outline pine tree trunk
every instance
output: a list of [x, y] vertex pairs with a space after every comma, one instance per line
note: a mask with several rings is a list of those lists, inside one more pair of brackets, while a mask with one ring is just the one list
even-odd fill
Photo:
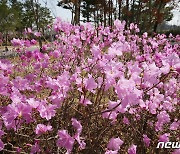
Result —
[[110, 0], [109, 0], [108, 4], [109, 2], [108, 6], [108, 10], [109, 14], [108, 13], [109, 18], [108, 21], [109, 23], [108, 22], [109, 27], [111, 23], [109, 22], [111, 22], [110, 15]]
[[157, 32], [157, 28], [159, 23], [158, 18], [160, 14], [161, 8], [163, 4], [163, 2], [164, 1], [160, 0], [160, 2], [157, 12], [156, 20], [154, 26], [154, 32], [156, 33]]
[[107, 12], [106, 7], [106, 1], [105, 0], [102, 2], [104, 2], [103, 6], [104, 4], [104, 26], [106, 26], [106, 10]]
[[80, 6], [81, 0], [75, 0], [75, 13], [74, 20], [74, 24], [80, 24]]
[[133, 0], [132, 7], [132, 12], [131, 19], [131, 23], [134, 23], [134, 12], [135, 0]]
[[110, 16], [111, 22], [110, 20], [110, 25], [112, 28], [113, 18], [113, 4], [112, 0], [110, 2]]
[[121, 17], [121, 10], [122, 4], [122, 0], [118, 0], [119, 9], [118, 14], [118, 18], [120, 21]]
[[[129, 0], [126, 0], [126, 10], [128, 14], [129, 12]], [[129, 23], [129, 20], [127, 14], [125, 20], [126, 18], [126, 25], [130, 24]]]
[[151, 31], [152, 17], [152, 0], [149, 0], [149, 13], [148, 11], [149, 16], [149, 20], [147, 24], [148, 24], [147, 27], [146, 31]]

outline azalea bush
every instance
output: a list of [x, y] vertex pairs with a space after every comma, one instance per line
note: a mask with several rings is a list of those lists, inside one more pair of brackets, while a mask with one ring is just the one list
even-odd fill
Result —
[[[47, 43], [42, 47], [42, 52], [37, 49], [29, 51], [31, 46], [36, 45], [41, 34], [28, 29], [25, 35], [36, 35], [37, 40], [24, 40], [15, 38], [11, 41], [14, 46], [14, 50], [19, 53], [18, 57], [0, 60], [0, 152], [5, 153], [81, 153], [86, 154], [91, 153], [104, 153], [108, 154], [127, 153], [131, 154], [160, 153], [167, 152], [176, 154], [180, 153], [179, 149], [156, 149], [158, 142], [174, 142], [179, 141], [179, 136], [178, 131], [180, 122], [179, 117], [179, 105], [178, 98], [180, 95], [179, 85], [180, 62], [180, 45], [179, 47], [180, 36], [173, 37], [171, 34], [167, 40], [167, 35], [161, 34], [151, 37], [146, 33], [139, 35], [139, 30], [136, 24], [131, 24], [129, 28], [125, 30], [125, 22], [116, 20], [113, 27], [105, 27], [101, 26], [96, 29], [89, 23], [79, 26], [75, 26], [57, 19], [52, 27], [56, 34], [55, 42]], [[175, 42], [172, 46], [171, 41]]]

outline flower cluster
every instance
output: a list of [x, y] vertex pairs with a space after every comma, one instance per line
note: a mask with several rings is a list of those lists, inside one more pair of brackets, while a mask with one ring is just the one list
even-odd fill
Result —
[[[10, 152], [15, 151], [30, 153], [102, 153], [110, 154], [125, 153], [133, 154], [140, 153], [157, 153], [156, 147], [158, 142], [179, 141], [178, 131], [180, 122], [178, 118], [179, 108], [178, 98], [180, 95], [179, 83], [180, 63], [180, 48], [179, 44], [180, 36], [170, 36], [170, 39], [162, 33], [152, 37], [145, 33], [141, 35], [136, 24], [131, 24], [129, 28], [125, 29], [125, 22], [116, 20], [113, 27], [106, 27], [100, 26], [96, 29], [89, 23], [77, 27], [57, 19], [52, 28], [56, 34], [53, 42], [44, 44], [41, 51], [36, 47], [37, 40], [12, 39], [12, 43], [17, 51], [22, 53], [17, 57], [0, 60], [0, 151]], [[42, 37], [40, 33], [27, 29], [25, 35], [33, 34], [38, 38]], [[32, 45], [34, 50], [30, 51]], [[159, 152], [164, 149], [158, 149]], [[177, 42], [172, 44], [171, 41]], [[178, 149], [173, 152], [177, 153]], [[171, 149], [167, 149], [172, 153]]]

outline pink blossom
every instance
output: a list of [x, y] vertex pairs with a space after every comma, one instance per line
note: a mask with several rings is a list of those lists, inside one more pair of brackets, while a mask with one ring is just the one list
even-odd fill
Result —
[[1, 152], [4, 148], [4, 144], [0, 138], [0, 150]]
[[180, 121], [176, 122], [177, 121], [173, 122], [170, 126], [170, 130], [178, 130], [180, 123]]
[[163, 125], [166, 123], [170, 122], [170, 119], [169, 114], [165, 111], [160, 112], [157, 116], [158, 120], [156, 124], [156, 130], [161, 130]]
[[174, 65], [175, 70], [180, 74], [180, 63], [178, 63]]
[[169, 133], [165, 133], [165, 134], [159, 136], [159, 142], [168, 142], [169, 140], [170, 133], [169, 135]]
[[7, 106], [7, 110], [3, 115], [2, 117], [4, 121], [4, 123], [7, 128], [7, 129], [14, 128], [16, 131], [17, 127], [16, 129], [17, 124], [16, 119], [19, 120], [18, 125], [19, 123], [18, 128], [19, 126], [23, 121], [27, 123], [29, 123], [31, 120], [31, 112], [32, 108], [27, 104], [23, 103], [12, 103]]
[[69, 135], [66, 130], [62, 130], [58, 131], [59, 140], [58, 138], [57, 142], [57, 146], [59, 147], [63, 147], [66, 148], [68, 154], [69, 153], [73, 150], [72, 149], [74, 144], [75, 139], [74, 141], [74, 138]]
[[146, 134], [143, 134], [143, 141], [147, 147], [149, 147], [151, 139], [149, 138], [148, 137]]
[[80, 101], [81, 104], [85, 106], [90, 105], [93, 103], [88, 99], [84, 98], [84, 96], [82, 94]]
[[52, 126], [48, 125], [47, 126], [43, 124], [38, 124], [35, 131], [37, 135], [40, 135], [47, 132], [48, 131], [52, 131]]
[[76, 120], [78, 119], [73, 118], [71, 119], [73, 127], [76, 129], [76, 133], [74, 137], [77, 141], [79, 144], [81, 149], [84, 149], [86, 145], [86, 143], [82, 140], [81, 139], [80, 135], [82, 131], [82, 126], [80, 122], [78, 121]]
[[39, 32], [34, 32], [34, 34], [36, 37], [40, 37], [41, 35], [41, 33]]
[[120, 23], [122, 22], [121, 21], [117, 19], [114, 21], [114, 24], [117, 30], [122, 31], [123, 31], [125, 26], [125, 22]]
[[133, 144], [132, 144], [128, 150], [128, 154], [136, 154], [136, 150], [137, 146]]
[[0, 60], [0, 70], [7, 71], [9, 70], [10, 72], [13, 67], [13, 65], [7, 61]]
[[114, 151], [112, 150], [108, 150], [104, 153], [107, 154], [118, 154], [118, 150]]
[[174, 154], [179, 154], [180, 153], [180, 149], [176, 149], [171, 153]]
[[13, 38], [13, 40], [11, 40], [12, 45], [16, 47], [17, 46], [23, 46], [24, 45], [24, 41], [19, 39]]
[[24, 31], [28, 34], [32, 33], [32, 29], [30, 28], [28, 28]]
[[28, 98], [30, 99], [27, 99], [28, 104], [33, 108], [38, 108], [40, 104], [41, 103], [33, 98]]
[[23, 79], [23, 78], [18, 76], [11, 82], [13, 82], [13, 86], [18, 89], [21, 90], [30, 90], [30, 87], [29, 82], [27, 79]]
[[121, 56], [122, 54], [122, 49], [120, 48], [114, 47], [110, 47], [108, 51], [109, 55], [111, 55], [116, 56], [114, 55]]
[[109, 118], [111, 120], [116, 120], [118, 114], [117, 111], [113, 111], [111, 112], [104, 112], [102, 115], [103, 118]]
[[49, 104], [47, 105], [43, 105], [39, 106], [38, 111], [40, 112], [40, 116], [43, 118], [47, 118], [45, 119], [49, 120], [53, 117], [55, 116], [56, 111], [55, 110], [57, 106], [55, 105]]
[[[114, 131], [103, 135], [94, 133], [98, 128], [97, 133], [109, 122], [115, 131], [119, 127], [126, 128], [133, 132], [141, 128], [134, 126], [130, 127], [131, 122], [138, 125], [145, 120], [147, 125], [158, 139], [165, 142], [171, 139], [179, 140], [178, 132], [179, 128], [179, 124], [177, 110], [179, 103], [178, 96], [180, 64], [179, 59], [179, 44], [180, 36], [168, 38], [163, 34], [158, 34], [155, 36], [151, 36], [146, 32], [142, 35], [136, 34], [139, 30], [136, 23], [131, 23], [130, 27], [124, 28], [126, 23], [119, 20], [114, 20], [114, 26], [105, 27], [104, 25], [95, 28], [92, 24], [79, 25], [73, 26], [57, 18], [53, 26], [48, 26], [48, 28], [54, 27], [53, 35], [56, 39], [52, 42], [43, 44], [42, 49], [48, 53], [42, 53], [36, 46], [29, 48], [31, 46], [37, 44], [37, 40], [30, 40], [31, 35], [26, 35], [29, 39], [22, 39], [14, 38], [11, 42], [15, 47], [12, 51], [21, 51], [22, 53], [14, 58], [4, 58], [0, 60], [0, 151], [4, 148], [8, 148], [8, 144], [12, 143], [17, 152], [26, 152], [27, 148], [23, 145], [30, 145], [31, 149], [31, 153], [54, 153], [55, 146], [44, 147], [46, 141], [40, 136], [48, 134], [49, 142], [54, 143], [55, 134], [56, 129], [60, 127], [67, 128], [70, 132], [66, 130], [59, 130], [58, 135], [57, 144], [58, 148], [65, 148], [69, 154], [74, 149], [78, 153], [87, 153], [86, 146], [94, 146], [88, 136], [98, 135], [103, 143], [108, 137], [108, 135], [118, 135]], [[127, 150], [129, 143], [125, 144], [119, 137], [116, 138], [112, 137], [107, 145], [105, 154], [114, 154], [126, 152], [132, 154], [136, 153], [137, 146], [133, 144]], [[19, 145], [11, 142], [16, 135], [29, 133], [30, 131], [34, 132], [39, 142], [35, 142], [34, 145], [26, 144], [24, 139]], [[151, 138], [146, 130], [146, 134], [139, 136], [146, 147], [150, 147], [151, 143]], [[41, 36], [40, 32], [34, 32], [30, 29], [26, 29], [26, 34], [33, 34], [37, 39]], [[125, 132], [120, 132], [122, 136], [131, 138], [123, 138], [123, 140], [136, 141], [132, 136], [124, 135]], [[58, 127], [55, 129], [49, 124], [56, 122]], [[85, 124], [90, 117], [90, 130]], [[77, 110], [83, 113], [83, 116], [76, 114]], [[121, 151], [122, 145], [124, 147], [127, 151]], [[80, 121], [71, 117], [79, 117]], [[33, 140], [27, 142], [32, 144]], [[174, 151], [175, 154], [180, 151]], [[69, 119], [72, 126], [69, 123]]]
[[82, 126], [80, 122], [78, 121], [76, 120], [78, 119], [73, 118], [71, 119], [73, 127], [76, 128], [78, 134], [81, 134], [82, 130]]
[[30, 154], [40, 153], [41, 149], [40, 151], [40, 147], [38, 143], [36, 141], [35, 146], [34, 144], [31, 148], [31, 150]]
[[33, 39], [32, 38], [31, 43], [32, 45], [36, 45], [37, 43], [37, 41]]
[[108, 146], [108, 149], [116, 151], [117, 149], [117, 152], [120, 148], [120, 146], [124, 143], [119, 137], [117, 138], [111, 138], [109, 142], [107, 148]]
[[25, 48], [26, 47], [30, 47], [31, 46], [31, 42], [29, 40], [25, 40], [24, 43]]
[[128, 119], [129, 118], [124, 117], [123, 119], [123, 123], [127, 125], [131, 124], [130, 123]]
[[7, 90], [9, 79], [9, 77], [7, 77], [2, 74], [0, 74], [0, 82], [1, 80], [0, 85], [0, 93], [1, 95], [5, 95], [8, 96], [9, 95], [8, 92], [8, 88]]
[[93, 90], [97, 88], [97, 84], [94, 79], [90, 74], [88, 77], [88, 79], [86, 79], [85, 84], [86, 89], [92, 92], [93, 92]]

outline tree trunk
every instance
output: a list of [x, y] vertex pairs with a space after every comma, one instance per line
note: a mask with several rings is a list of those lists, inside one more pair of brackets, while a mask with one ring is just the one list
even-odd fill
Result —
[[71, 24], [74, 24], [74, 4], [73, 7], [71, 11]]
[[129, 0], [126, 0], [126, 9], [127, 13], [125, 20], [126, 18], [126, 25], [130, 24], [129, 23], [129, 20], [127, 15], [128, 15], [129, 11]]
[[141, 24], [140, 21], [141, 14], [142, 4], [141, 0], [139, 0], [138, 6], [138, 10], [136, 22], [140, 24]]
[[110, 24], [111, 21], [110, 16], [111, 18], [110, 13], [110, 9], [111, 11], [110, 6], [111, 8], [110, 4], [110, 0], [107, 2], [109, 3], [108, 6], [108, 13], [109, 11], [108, 18], [109, 16], [108, 23], [109, 21], [108, 25], [110, 26], [111, 22]]
[[111, 22], [110, 20], [110, 25], [112, 28], [113, 18], [113, 4], [112, 0], [110, 0], [110, 16]]
[[157, 32], [157, 28], [159, 23], [158, 19], [160, 14], [161, 8], [163, 4], [163, 2], [164, 1], [160, 0], [160, 2], [157, 12], [156, 20], [154, 26], [154, 28], [153, 29], [155, 33]]
[[[38, 1], [35, 0], [35, 2], [32, 0], [31, 0], [31, 4], [33, 9], [35, 22], [36, 24], [37, 31], [40, 32], [39, 21], [39, 14]], [[39, 36], [38, 39], [40, 52], [42, 52], [42, 43], [41, 36]], [[34, 5], [35, 3], [35, 7]]]
[[104, 3], [103, 2], [104, 10], [104, 26], [106, 26], [106, 10], [107, 12], [106, 8], [107, 10], [106, 5], [106, 1], [105, 0], [103, 1]]
[[76, 24], [80, 24], [80, 6], [81, 0], [75, 0], [75, 11], [74, 22], [75, 26]]
[[148, 21], [149, 24], [147, 28], [147, 31], [149, 31], [151, 26], [150, 26], [152, 23], [152, 0], [149, 0], [149, 14], [148, 12], [149, 16], [149, 23]]
[[131, 23], [134, 23], [134, 10], [135, 0], [133, 0], [132, 6], [132, 10], [131, 13], [132, 11], [131, 19]]
[[118, 0], [119, 9], [118, 12], [118, 18], [120, 21], [121, 17], [121, 10], [122, 4], [122, 0]]

